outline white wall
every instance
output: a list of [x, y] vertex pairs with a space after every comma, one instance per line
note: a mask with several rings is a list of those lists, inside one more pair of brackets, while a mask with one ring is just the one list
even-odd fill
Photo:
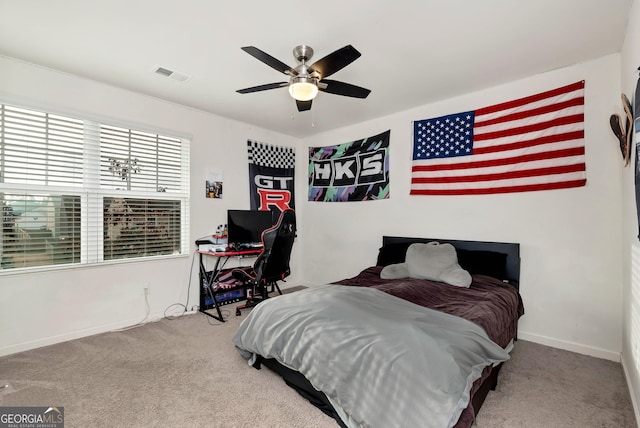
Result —
[[[304, 282], [317, 284], [355, 275], [363, 268], [374, 264], [382, 235], [399, 235], [423, 237], [515, 242], [521, 243], [522, 269], [521, 286], [526, 312], [520, 323], [520, 338], [615, 360], [620, 360], [622, 319], [620, 312], [622, 295], [621, 228], [621, 163], [616, 141], [608, 127], [608, 116], [619, 104], [619, 55], [616, 54], [498, 87], [429, 105], [326, 133], [304, 141], [306, 146], [323, 146], [353, 141], [391, 129], [390, 156], [390, 200], [344, 203], [305, 202], [304, 226]], [[583, 188], [487, 196], [409, 196], [412, 141], [412, 121], [482, 107], [551, 89], [584, 79], [586, 83], [585, 96], [585, 130], [587, 185]], [[303, 171], [298, 170], [298, 180], [304, 181]]]
[[[633, 161], [630, 166], [623, 169], [623, 239], [622, 243], [624, 268], [623, 273], [623, 337], [622, 360], [635, 409], [636, 417], [640, 417], [638, 406], [640, 398], [640, 319], [638, 312], [640, 308], [640, 243], [638, 239], [638, 223], [636, 210], [634, 176], [634, 166]], [[621, 92], [626, 94], [633, 103], [640, 62], [640, 5], [639, 1], [634, 1], [629, 13], [625, 40], [621, 54]], [[634, 146], [632, 152], [632, 160], [636, 155], [638, 138], [637, 133], [634, 137]], [[619, 104], [612, 112], [623, 114]]]
[[[157, 128], [192, 136], [191, 155], [191, 243], [198, 237], [214, 232], [217, 225], [226, 222], [226, 209], [249, 209], [248, 174], [246, 140], [250, 138], [276, 145], [294, 146], [298, 143], [296, 139], [188, 108], [106, 85], [0, 56], [0, 100], [38, 107], [47, 107], [60, 113], [89, 115], [136, 126]], [[0, 356], [57, 342], [135, 324], [145, 318], [146, 308], [142, 288], [147, 282], [152, 286], [149, 298], [151, 319], [160, 318], [172, 303], [186, 303], [187, 289], [190, 275], [192, 279], [189, 298], [189, 309], [198, 304], [197, 261], [191, 274], [192, 257], [170, 257], [155, 261], [135, 262], [18, 274], [9, 272], [0, 275]], [[206, 199], [204, 189], [208, 169], [222, 170], [224, 186], [222, 199]], [[297, 284], [299, 252], [294, 245], [290, 285]]]
[[[520, 338], [617, 360], [622, 347], [622, 294], [621, 161], [615, 139], [608, 128], [608, 115], [619, 106], [620, 78], [619, 55], [613, 55], [473, 94], [425, 106], [303, 140], [296, 139], [95, 82], [0, 57], [0, 98], [54, 107], [65, 112], [77, 112], [160, 128], [192, 135], [192, 239], [210, 233], [217, 224], [223, 223], [227, 208], [249, 208], [246, 145], [247, 137], [275, 145], [297, 146], [296, 206], [299, 220], [299, 232], [292, 267], [294, 274], [287, 285], [324, 283], [350, 276], [373, 264], [383, 234], [519, 242], [523, 258], [521, 288], [527, 314], [521, 319]], [[488, 105], [532, 94], [582, 79], [586, 80], [586, 130], [587, 184], [584, 188], [506, 195], [455, 197], [410, 196], [411, 121]], [[171, 303], [184, 302], [192, 258], [182, 258], [26, 274], [0, 275], [0, 355], [125, 326], [139, 321], [145, 312], [142, 284], [151, 282], [151, 317], [160, 316]], [[316, 203], [307, 201], [306, 147], [338, 144], [370, 136], [391, 128], [391, 196], [390, 200], [355, 203]], [[223, 170], [224, 198], [218, 201], [202, 197], [207, 168]], [[197, 304], [196, 276], [194, 271], [189, 306]]]

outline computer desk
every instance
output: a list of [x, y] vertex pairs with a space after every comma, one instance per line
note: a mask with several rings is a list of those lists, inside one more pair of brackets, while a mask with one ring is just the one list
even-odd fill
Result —
[[[221, 304], [227, 304], [246, 299], [246, 294], [243, 298], [239, 297], [225, 302], [219, 302], [215, 299], [217, 294], [230, 291], [244, 289], [243, 287], [219, 289], [217, 291], [213, 286], [216, 282], [221, 271], [228, 260], [233, 257], [243, 258], [250, 257], [257, 257], [263, 250], [260, 248], [237, 251], [206, 251], [196, 250], [199, 255], [200, 274], [199, 311], [221, 322], [225, 322], [220, 309]], [[207, 271], [203, 260], [207, 257], [215, 257], [215, 264], [213, 270]], [[217, 316], [206, 311], [215, 308]], [[211, 303], [207, 303], [207, 297], [211, 299]]]

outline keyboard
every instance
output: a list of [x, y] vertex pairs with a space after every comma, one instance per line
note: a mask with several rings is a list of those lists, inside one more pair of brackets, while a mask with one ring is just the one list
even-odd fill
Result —
[[259, 249], [263, 247], [263, 246], [262, 242], [252, 242], [250, 243], [243, 244], [241, 245], [245, 248], [252, 249]]
[[235, 247], [236, 251], [251, 250], [260, 249], [264, 248], [262, 242], [248, 242], [250, 243], [246, 243], [236, 244]]

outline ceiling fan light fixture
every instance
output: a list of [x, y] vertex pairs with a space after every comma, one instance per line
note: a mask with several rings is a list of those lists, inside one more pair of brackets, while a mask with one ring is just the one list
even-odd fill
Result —
[[296, 106], [299, 112], [308, 111], [311, 107], [312, 101], [317, 95], [318, 91], [343, 96], [363, 99], [367, 97], [371, 90], [340, 81], [325, 79], [350, 64], [362, 55], [353, 46], [347, 45], [327, 55], [309, 66], [307, 62], [313, 57], [313, 49], [306, 45], [300, 45], [295, 47], [293, 53], [299, 64], [293, 68], [254, 46], [245, 46], [240, 49], [277, 71], [289, 77], [287, 81], [270, 83], [237, 90], [237, 93], [244, 94], [280, 88], [287, 86], [290, 96], [296, 100]]
[[289, 87], [289, 92], [291, 97], [299, 101], [308, 101], [313, 100], [316, 96], [318, 92], [318, 88], [313, 79], [302, 77], [293, 78]]

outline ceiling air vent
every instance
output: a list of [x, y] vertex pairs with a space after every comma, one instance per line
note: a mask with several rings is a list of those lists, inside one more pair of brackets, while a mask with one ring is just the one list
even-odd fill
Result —
[[180, 72], [176, 71], [157, 65], [155, 65], [152, 71], [157, 74], [162, 76], [169, 77], [176, 80], [183, 82], [189, 79], [191, 76], [185, 73]]

